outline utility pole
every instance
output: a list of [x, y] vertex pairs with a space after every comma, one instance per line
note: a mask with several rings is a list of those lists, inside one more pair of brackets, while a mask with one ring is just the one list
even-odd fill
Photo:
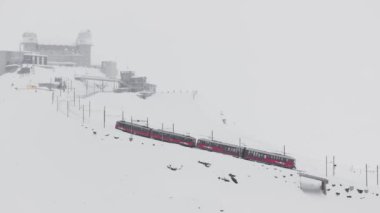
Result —
[[91, 101], [89, 101], [89, 117], [90, 119], [91, 111]]
[[164, 124], [162, 122], [161, 128], [162, 132], [161, 133], [161, 139], [163, 142], [163, 136], [164, 132], [163, 134], [164, 126]]
[[122, 111], [122, 121], [124, 121], [124, 111]]
[[286, 153], [286, 148], [284, 144], [283, 149], [283, 154], [285, 157]]
[[69, 117], [69, 101], [67, 101], [67, 117]]
[[82, 108], [82, 121], [83, 125], [85, 120], [84, 119], [85, 112], [84, 108], [85, 110], [85, 105], [83, 105]]
[[242, 157], [242, 153], [241, 144], [241, 139], [239, 136], [239, 157]]
[[174, 131], [174, 122], [172, 125], [172, 131], [174, 134], [175, 129]]
[[81, 109], [80, 98], [80, 96], [78, 96], [78, 105], [79, 111]]
[[56, 99], [57, 105], [57, 113], [59, 110], [59, 98], [58, 100], [59, 97], [57, 95], [57, 101]]
[[134, 140], [133, 139], [133, 118], [131, 115], [131, 125], [132, 123], [130, 130], [131, 134], [130, 135], [130, 141]]
[[146, 123], [147, 127], [149, 127], [149, 118], [147, 116]]
[[211, 132], [211, 139], [213, 142], [213, 129]]
[[333, 176], [335, 176], [335, 166], [336, 168], [335, 160], [335, 156], [333, 156]]

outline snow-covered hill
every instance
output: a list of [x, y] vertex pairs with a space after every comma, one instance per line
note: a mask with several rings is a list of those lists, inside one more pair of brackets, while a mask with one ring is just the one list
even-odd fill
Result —
[[[74, 76], [86, 74], [101, 75], [96, 69], [70, 68], [57, 68], [53, 69], [37, 68], [29, 75], [7, 74], [0, 77], [0, 142], [0, 212], [180, 212], [253, 212], [257, 211], [274, 212], [356, 212], [360, 211], [377, 212], [380, 206], [379, 190], [375, 185], [374, 173], [369, 174], [370, 187], [367, 193], [356, 189], [364, 189], [363, 172], [344, 164], [338, 169], [336, 177], [330, 179], [327, 197], [319, 192], [316, 184], [299, 178], [296, 171], [250, 162], [227, 156], [165, 143], [135, 136], [130, 141], [130, 135], [114, 129], [115, 121], [121, 119], [123, 112], [126, 120], [130, 118], [141, 120], [148, 118], [150, 127], [172, 129], [174, 124], [175, 131], [198, 137], [210, 137], [212, 130], [215, 139], [238, 144], [240, 137], [244, 145], [281, 153], [282, 146], [281, 142], [263, 142], [252, 133], [245, 130], [247, 123], [235, 117], [231, 117], [224, 107], [213, 102], [211, 98], [201, 93], [194, 97], [191, 91], [162, 91], [144, 101], [133, 94], [98, 93], [85, 98], [86, 86], [81, 82], [74, 80]], [[324, 174], [324, 160], [317, 158], [323, 154], [291, 145], [290, 153], [297, 158], [297, 168], [313, 174]], [[50, 82], [55, 77], [62, 77], [70, 83], [76, 92], [75, 105], [73, 90], [64, 92], [30, 89], [32, 85], [44, 82]], [[106, 109], [106, 125], [103, 129], [103, 114]], [[232, 181], [231, 174], [237, 178], [237, 184]], [[89, 83], [91, 88], [96, 91], [96, 85]], [[354, 186], [354, 190], [345, 192], [350, 186]], [[210, 167], [206, 167], [202, 162], [210, 163]]]

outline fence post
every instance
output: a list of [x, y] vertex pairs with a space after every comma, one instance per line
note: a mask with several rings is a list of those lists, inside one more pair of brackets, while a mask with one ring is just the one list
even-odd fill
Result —
[[335, 176], [335, 156], [333, 156], [333, 176]]

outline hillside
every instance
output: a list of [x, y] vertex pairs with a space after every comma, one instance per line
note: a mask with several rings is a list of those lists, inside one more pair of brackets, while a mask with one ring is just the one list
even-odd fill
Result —
[[[237, 144], [240, 137], [244, 145], [281, 153], [282, 144], [274, 142], [262, 142], [244, 128], [248, 123], [231, 116], [224, 109], [223, 105], [217, 105], [206, 94], [200, 93], [193, 98], [191, 91], [163, 91], [145, 100], [139, 98], [134, 94], [97, 93], [84, 99], [86, 88], [82, 83], [74, 80], [75, 75], [90, 73], [96, 75], [102, 75], [95, 70], [83, 70], [79, 68], [64, 68], [55, 67], [54, 71], [38, 67], [33, 74], [21, 76], [14, 73], [0, 76], [1, 95], [0, 100], [0, 167], [2, 171], [0, 178], [0, 211], [5, 212], [177, 212], [253, 212], [259, 210], [269, 212], [327, 212], [339, 211], [350, 212], [375, 212], [379, 207], [379, 190], [374, 185], [373, 174], [370, 180], [372, 184], [368, 193], [360, 192], [356, 189], [363, 189], [363, 173], [354, 175], [343, 167], [328, 186], [330, 190], [326, 196], [316, 190], [316, 184], [300, 179], [296, 171], [250, 162], [227, 156], [165, 143], [135, 136], [130, 140], [130, 135], [114, 129], [115, 121], [121, 119], [123, 111], [126, 120], [131, 117], [142, 120], [148, 118], [150, 127], [161, 128], [162, 122], [165, 129], [171, 129], [174, 122], [175, 131], [198, 137], [209, 137], [212, 131], [216, 139]], [[322, 163], [317, 160], [318, 153], [291, 145], [290, 153], [297, 158], [297, 169], [316, 174], [323, 174], [324, 168]], [[49, 82], [56, 77], [62, 77], [73, 85], [77, 94], [75, 105], [73, 99], [73, 91], [61, 93], [29, 88], [41, 82]], [[106, 127], [103, 129], [103, 112], [105, 106], [106, 112]], [[85, 110], [83, 123], [83, 108], [78, 108], [79, 96], [83, 96], [80, 101]], [[236, 176], [237, 184], [231, 179], [230, 174]], [[344, 191], [351, 186], [355, 186], [353, 191]], [[211, 163], [209, 168], [199, 162]], [[67, 101], [69, 101], [69, 112], [67, 118]]]

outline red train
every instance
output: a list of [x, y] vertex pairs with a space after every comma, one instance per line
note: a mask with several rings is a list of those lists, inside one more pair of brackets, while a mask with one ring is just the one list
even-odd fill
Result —
[[148, 127], [133, 123], [124, 121], [117, 121], [115, 128], [132, 134], [167, 142], [174, 143], [189, 147], [194, 147], [202, 150], [206, 150], [210, 151], [224, 154], [229, 155], [251, 161], [254, 161], [267, 164], [274, 165], [290, 169], [295, 169], [295, 159], [289, 156], [253, 149], [252, 148], [240, 147], [235, 145], [213, 140], [205, 139], [197, 139], [193, 137], [181, 134], [166, 131], [157, 129], [153, 129]]
[[162, 130], [154, 129], [148, 127], [133, 123], [124, 121], [117, 121], [116, 124], [115, 128], [132, 134], [141, 136], [171, 143], [175, 143], [186, 146], [191, 147], [195, 147], [196, 143], [196, 139], [192, 137], [185, 135], [175, 133]]

